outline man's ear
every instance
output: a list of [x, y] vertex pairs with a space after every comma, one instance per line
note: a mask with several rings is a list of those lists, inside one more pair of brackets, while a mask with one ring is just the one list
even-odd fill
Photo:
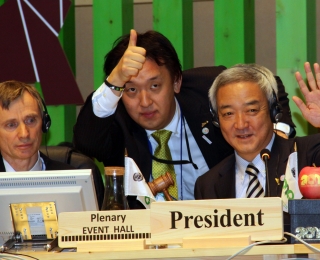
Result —
[[182, 77], [180, 77], [180, 78], [175, 80], [174, 82], [174, 86], [172, 87], [174, 87], [174, 91], [175, 93], [179, 93], [181, 88], [182, 81]]

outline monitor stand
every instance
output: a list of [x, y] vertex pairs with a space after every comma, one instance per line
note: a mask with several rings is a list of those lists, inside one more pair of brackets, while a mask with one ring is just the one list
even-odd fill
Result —
[[33, 250], [38, 249], [43, 249], [50, 251], [58, 245], [58, 226], [56, 206], [54, 202], [37, 202], [33, 203], [16, 203], [10, 204], [10, 211], [14, 235], [0, 247], [0, 251], [4, 252], [8, 250], [12, 250], [19, 251], [28, 248]]
[[63, 250], [64, 249], [59, 248], [58, 245], [58, 237], [57, 237], [53, 239], [45, 239], [23, 240], [22, 238], [22, 234], [19, 232], [14, 235], [2, 245], [1, 244], [0, 251], [3, 252], [14, 252], [16, 253], [20, 251], [41, 251], [45, 250], [49, 252], [53, 250], [59, 252]]

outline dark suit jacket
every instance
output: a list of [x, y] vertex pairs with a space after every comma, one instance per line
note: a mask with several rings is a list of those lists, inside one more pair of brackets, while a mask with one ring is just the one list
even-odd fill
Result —
[[[149, 180], [152, 167], [152, 161], [150, 155], [146, 131], [132, 120], [126, 111], [121, 99], [118, 104], [116, 111], [113, 115], [105, 118], [99, 118], [94, 115], [92, 105], [92, 93], [87, 99], [79, 114], [74, 130], [74, 141], [75, 147], [83, 153], [91, 157], [94, 157], [103, 162], [105, 166], [117, 165], [124, 166], [124, 148], [126, 147], [128, 156], [134, 160], [143, 174], [146, 180]], [[181, 92], [176, 96], [183, 114], [209, 168], [211, 168], [233, 152], [233, 150], [222, 136], [220, 129], [213, 126], [212, 121], [212, 117], [209, 110], [208, 91], [217, 75], [218, 75], [226, 68], [222, 66], [215, 67], [203, 67], [187, 70], [183, 72]], [[287, 95], [282, 84], [281, 80], [277, 77], [279, 88], [279, 98], [284, 110], [284, 115], [281, 121], [293, 126], [295, 126], [291, 120], [291, 114], [289, 109]], [[210, 130], [206, 137], [213, 142], [210, 144], [202, 138], [202, 123], [207, 122], [205, 126]], [[131, 208], [135, 206], [130, 205]]]
[[[320, 134], [303, 137], [298, 137], [290, 139], [285, 139], [276, 135], [273, 146], [272, 146], [270, 159], [268, 162], [268, 168], [270, 188], [270, 197], [281, 197], [283, 182], [281, 180], [279, 186], [275, 180], [275, 178], [280, 178], [280, 176], [285, 174], [288, 157], [294, 150], [294, 143], [296, 142], [297, 146], [298, 160], [298, 172], [305, 166], [312, 166], [313, 162], [316, 165], [320, 165]], [[235, 198], [235, 155], [233, 153], [206, 173], [198, 178], [195, 185], [195, 192], [194, 194], [196, 199], [218, 199]]]
[[[40, 151], [40, 155], [44, 162], [46, 166], [46, 170], [66, 170], [75, 169], [72, 166], [64, 163], [52, 160], [46, 156], [42, 153]], [[0, 153], [0, 172], [5, 172], [5, 167], [2, 159], [2, 155]]]

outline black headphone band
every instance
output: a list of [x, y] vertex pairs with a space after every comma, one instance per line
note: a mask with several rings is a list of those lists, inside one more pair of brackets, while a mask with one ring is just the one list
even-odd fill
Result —
[[281, 104], [278, 101], [277, 95], [276, 94], [273, 88], [272, 89], [272, 96], [273, 94], [272, 101], [270, 107], [270, 116], [273, 123], [276, 123], [281, 119], [283, 111], [282, 108]]
[[47, 113], [47, 108], [43, 98], [41, 98], [41, 100], [43, 108], [43, 112], [46, 113]]
[[[272, 89], [272, 101], [269, 109], [270, 113], [271, 122], [276, 123], [281, 119], [283, 111], [282, 108], [281, 104], [278, 101], [277, 95], [276, 94], [273, 88]], [[209, 97], [209, 109], [213, 119], [212, 123], [217, 127], [220, 127], [219, 120], [219, 118], [216, 111], [213, 108]], [[262, 71], [261, 73], [263, 74]]]
[[282, 107], [280, 103], [278, 101], [277, 95], [273, 87], [271, 82], [265, 73], [256, 67], [250, 66], [249, 69], [252, 69], [260, 73], [266, 78], [270, 85], [272, 90], [272, 101], [269, 108], [271, 121], [274, 123], [276, 123], [281, 119], [282, 115]]
[[179, 165], [182, 164], [192, 164], [195, 169], [198, 169], [197, 165], [192, 161], [186, 160], [167, 160], [159, 158], [156, 157], [151, 154], [152, 159], [158, 162], [165, 164]]
[[46, 105], [43, 99], [41, 97], [42, 106], [43, 104], [42, 125], [42, 131], [43, 133], [47, 133], [51, 125], [51, 119], [49, 114], [48, 113]]

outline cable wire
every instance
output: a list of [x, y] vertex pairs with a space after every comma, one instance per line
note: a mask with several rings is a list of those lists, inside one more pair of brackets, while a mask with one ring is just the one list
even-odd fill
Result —
[[279, 241], [280, 240], [275, 241], [273, 240], [269, 240], [257, 242], [253, 243], [249, 245], [232, 255], [228, 258], [226, 259], [229, 260], [249, 250], [253, 247], [257, 245], [266, 244], [282, 243], [286, 243], [288, 239], [284, 238], [283, 239]]
[[[257, 242], [251, 244], [242, 249], [234, 254], [228, 258], [226, 259], [229, 260], [241, 254], [243, 254], [247, 251], [251, 249], [253, 247], [257, 245], [266, 244], [282, 243], [286, 243], [288, 239], [284, 238], [280, 241], [275, 241], [269, 240]], [[315, 252], [320, 253], [320, 249], [317, 248], [311, 245], [300, 238], [288, 232], [284, 232], [285, 235], [288, 235], [296, 239], [303, 244], [312, 250], [317, 251]]]
[[320, 249], [317, 248], [311, 245], [300, 238], [288, 232], [284, 232], [284, 234], [288, 235], [295, 238], [296, 239], [300, 242], [307, 246], [309, 248], [317, 252], [318, 253], [320, 253]]
[[0, 253], [0, 260], [5, 259], [11, 260], [14, 259], [18, 259], [22, 260], [33, 259], [38, 260], [40, 259], [24, 254], [12, 253], [8, 253], [9, 252], [5, 253]]

